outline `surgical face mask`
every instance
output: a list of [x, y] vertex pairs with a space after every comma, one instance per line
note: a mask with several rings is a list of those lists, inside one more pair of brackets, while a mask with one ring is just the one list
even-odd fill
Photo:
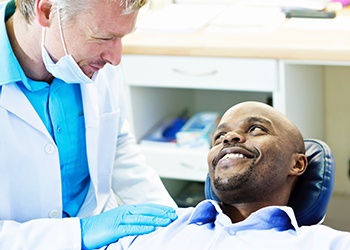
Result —
[[59, 59], [57, 63], [54, 63], [47, 51], [44, 45], [45, 43], [45, 28], [42, 29], [42, 41], [41, 46], [42, 58], [47, 71], [51, 73], [55, 77], [60, 79], [67, 83], [93, 83], [93, 81], [86, 75], [84, 73], [78, 65], [71, 55], [68, 54], [65, 43], [63, 37], [61, 24], [59, 10], [57, 12], [60, 35], [64, 51], [66, 55]]

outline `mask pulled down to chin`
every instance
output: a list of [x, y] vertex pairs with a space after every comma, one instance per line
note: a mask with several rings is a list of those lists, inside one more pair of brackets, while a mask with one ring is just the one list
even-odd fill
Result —
[[83, 84], [88, 83], [93, 83], [93, 80], [91, 79], [86, 75], [84, 73], [75, 61], [71, 55], [66, 55], [59, 59], [57, 63], [54, 63], [43, 44], [42, 45], [42, 56], [44, 64], [48, 72], [49, 72], [56, 78], [58, 78], [62, 80], [67, 83], [79, 83]]

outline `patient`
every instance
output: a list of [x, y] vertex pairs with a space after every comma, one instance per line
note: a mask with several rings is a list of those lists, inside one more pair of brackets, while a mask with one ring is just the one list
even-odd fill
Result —
[[166, 228], [160, 228], [153, 233], [146, 235], [122, 238], [116, 243], [110, 245], [108, 249], [192, 249], [240, 249], [279, 249], [309, 249], [321, 250], [326, 249], [350, 249], [350, 233], [338, 231], [323, 225], [303, 226], [299, 228], [292, 208], [287, 206], [290, 195], [299, 176], [303, 174], [307, 166], [307, 159], [305, 155], [304, 141], [298, 129], [282, 114], [272, 107], [262, 103], [254, 102], [244, 102], [230, 108], [223, 116], [213, 135], [211, 148], [208, 154], [209, 173], [214, 191], [221, 202], [209, 200], [202, 201], [194, 208], [179, 209], [179, 218]]

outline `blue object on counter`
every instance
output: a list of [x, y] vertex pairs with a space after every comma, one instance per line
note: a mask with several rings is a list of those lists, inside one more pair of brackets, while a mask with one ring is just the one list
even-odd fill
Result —
[[171, 124], [165, 128], [162, 134], [163, 137], [169, 140], [175, 140], [176, 138], [176, 133], [180, 131], [183, 126], [186, 122], [187, 120], [184, 118], [180, 117], [173, 120]]

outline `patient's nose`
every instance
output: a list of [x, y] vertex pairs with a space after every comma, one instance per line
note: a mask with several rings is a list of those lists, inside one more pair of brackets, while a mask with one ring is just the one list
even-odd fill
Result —
[[245, 138], [243, 134], [235, 131], [231, 131], [231, 132], [225, 134], [225, 136], [223, 141], [224, 145], [226, 143], [235, 143], [239, 142], [241, 143], [245, 141]]

